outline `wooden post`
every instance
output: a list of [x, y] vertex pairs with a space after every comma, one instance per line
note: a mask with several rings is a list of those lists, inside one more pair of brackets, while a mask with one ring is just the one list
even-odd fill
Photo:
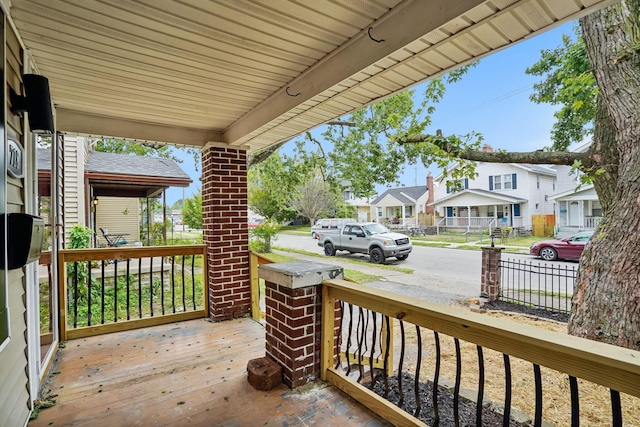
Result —
[[67, 341], [67, 307], [68, 303], [67, 286], [67, 278], [64, 252], [58, 251], [58, 292], [59, 330], [60, 336], [59, 338], [60, 342]]
[[320, 355], [320, 376], [323, 381], [327, 381], [327, 373], [328, 369], [333, 367], [335, 351], [335, 311], [336, 299], [330, 296], [330, 288], [323, 286], [322, 289], [322, 300], [321, 317], [322, 321]]
[[260, 299], [259, 288], [258, 265], [258, 260], [256, 255], [252, 252], [250, 252], [249, 260], [250, 270], [250, 282], [251, 304], [251, 311], [252, 317], [256, 322], [260, 322], [260, 305], [259, 307]]

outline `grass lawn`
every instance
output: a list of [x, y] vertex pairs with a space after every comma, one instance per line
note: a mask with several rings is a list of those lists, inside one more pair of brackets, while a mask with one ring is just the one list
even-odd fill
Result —
[[286, 234], [306, 234], [310, 235], [311, 233], [311, 226], [306, 225], [308, 226], [283, 226], [280, 231]]
[[[360, 260], [345, 258], [340, 257], [340, 260], [355, 264], [371, 266], [388, 270], [401, 272], [409, 274], [413, 274], [414, 270], [406, 268], [398, 267], [393, 265], [379, 264], [373, 264], [366, 260]], [[275, 250], [294, 253], [327, 259], [328, 257], [315, 253], [303, 250], [289, 248], [275, 247], [274, 245], [273, 249]]]

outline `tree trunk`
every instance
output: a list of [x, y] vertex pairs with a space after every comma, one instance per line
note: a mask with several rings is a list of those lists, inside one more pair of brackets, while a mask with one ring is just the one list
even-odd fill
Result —
[[[569, 328], [571, 334], [630, 348], [640, 350], [640, 48], [640, 0], [626, 0], [581, 19], [584, 40], [600, 92], [601, 103], [606, 109], [598, 108], [593, 146], [590, 153], [607, 172], [596, 178], [595, 185], [605, 213], [603, 221], [583, 253], [574, 292]], [[614, 168], [617, 154], [618, 166]]]

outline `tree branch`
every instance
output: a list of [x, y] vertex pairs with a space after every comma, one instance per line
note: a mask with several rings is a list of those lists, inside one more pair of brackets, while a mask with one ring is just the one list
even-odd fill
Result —
[[339, 120], [336, 120], [325, 123], [328, 125], [335, 125], [351, 127], [355, 127], [356, 125], [356, 123], [355, 122], [351, 122]]
[[249, 168], [265, 160], [272, 154], [285, 144], [291, 140], [286, 140], [268, 147], [256, 153], [249, 157], [248, 162], [248, 168]]
[[[281, 147], [292, 140], [290, 139], [273, 145], [264, 149], [249, 157], [248, 162], [248, 167], [255, 165], [267, 159], [267, 158]], [[338, 120], [326, 122], [327, 125], [331, 125], [351, 127], [355, 127], [356, 123], [353, 122]]]
[[593, 166], [594, 162], [589, 156], [588, 152], [581, 153], [560, 151], [552, 152], [547, 152], [542, 150], [530, 152], [516, 152], [496, 151], [488, 152], [461, 148], [452, 143], [450, 139], [443, 137], [440, 131], [437, 131], [436, 135], [419, 135], [414, 137], [402, 138], [396, 141], [399, 144], [431, 143], [442, 150], [458, 158], [473, 161], [495, 163], [517, 163], [540, 164], [569, 165], [573, 165], [576, 160], [581, 161], [584, 166]]

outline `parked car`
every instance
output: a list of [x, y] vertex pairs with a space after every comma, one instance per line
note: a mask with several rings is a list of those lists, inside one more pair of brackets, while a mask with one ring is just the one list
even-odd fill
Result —
[[265, 223], [265, 219], [263, 218], [254, 218], [249, 221], [248, 226], [250, 228], [254, 228]]
[[547, 240], [533, 243], [530, 248], [530, 254], [548, 261], [559, 259], [575, 260], [579, 259], [584, 249], [586, 244], [593, 234], [593, 231], [585, 231], [563, 239], [555, 240]]
[[317, 220], [315, 224], [311, 228], [311, 238], [317, 239], [320, 232], [328, 230], [341, 230], [346, 224], [353, 223], [357, 223], [357, 220], [350, 218], [326, 218]]

